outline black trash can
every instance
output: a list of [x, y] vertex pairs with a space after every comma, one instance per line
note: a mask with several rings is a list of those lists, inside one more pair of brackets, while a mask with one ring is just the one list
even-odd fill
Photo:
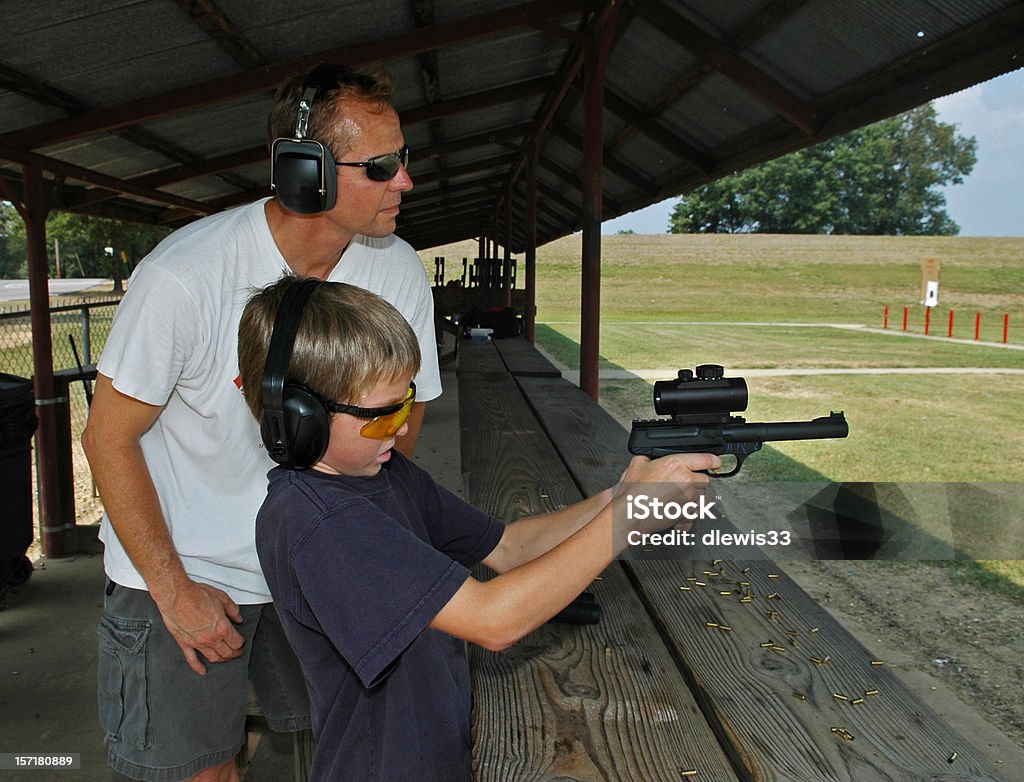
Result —
[[37, 425], [32, 380], [0, 372], [0, 509], [0, 608], [7, 589], [26, 581], [32, 573], [32, 564], [25, 554], [33, 538], [33, 506], [31, 448], [32, 437]]

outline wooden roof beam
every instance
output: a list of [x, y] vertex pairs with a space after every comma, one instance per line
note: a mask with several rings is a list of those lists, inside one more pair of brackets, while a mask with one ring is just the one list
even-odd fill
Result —
[[400, 118], [405, 126], [465, 112], [477, 111], [506, 103], [524, 99], [548, 92], [552, 85], [552, 77], [540, 77], [490, 89], [456, 98], [401, 111]]
[[[215, 175], [223, 171], [264, 161], [269, 159], [269, 153], [264, 145], [200, 161], [196, 163], [167, 169], [126, 179], [130, 184], [153, 189], [207, 175]], [[77, 199], [71, 199], [66, 203], [67, 208], [79, 210], [117, 195], [116, 191], [94, 189]], [[242, 189], [248, 192], [253, 188], [248, 183]]]
[[[440, 193], [431, 193], [421, 201], [408, 204], [403, 199], [403, 208], [409, 207], [403, 214], [406, 218], [400, 218], [397, 233], [401, 236], [404, 228], [408, 225], [443, 216], [447, 212], [462, 212], [468, 210], [484, 213], [491, 213], [496, 208], [499, 198], [502, 194], [500, 187], [492, 187], [486, 190], [475, 190], [458, 194], [454, 191], [447, 193], [448, 200], [442, 202]], [[537, 218], [553, 228], [557, 226], [556, 221], [546, 217]], [[513, 213], [523, 212], [514, 198]]]
[[415, 148], [411, 151], [412, 161], [422, 158], [434, 158], [483, 146], [494, 144], [505, 146], [511, 144], [512, 140], [520, 138], [526, 135], [532, 126], [529, 122], [519, 124], [460, 138], [449, 139], [440, 144], [433, 144], [420, 150]]
[[176, 206], [200, 214], [209, 214], [217, 210], [205, 203], [183, 198], [157, 190], [141, 187], [120, 179], [29, 151], [14, 149], [0, 145], [0, 157], [22, 165], [32, 166], [88, 184], [162, 204]]
[[814, 104], [801, 98], [738, 54], [731, 48], [691, 22], [660, 0], [635, 0], [636, 12], [651, 24], [739, 85], [745, 90], [767, 104], [809, 136], [814, 136], [827, 119]]
[[598, 13], [594, 14], [587, 27], [566, 57], [554, 81], [555, 87], [535, 118], [533, 131], [529, 139], [523, 143], [518, 160], [509, 177], [509, 188], [514, 185], [523, 171], [529, 159], [532, 147], [541, 143], [541, 139], [561, 109], [583, 67], [589, 42], [603, 26], [611, 11], [611, 4], [605, 4]]
[[409, 242], [415, 249], [423, 249], [474, 237], [480, 234], [483, 226], [479, 215], [469, 214], [456, 222], [442, 224], [434, 223], [429, 223], [411, 228], [402, 238]]
[[504, 178], [503, 174], [497, 174], [486, 178], [477, 178], [455, 185], [449, 185], [443, 188], [437, 188], [421, 189], [417, 187], [410, 193], [403, 196], [401, 204], [403, 209], [416, 209], [423, 205], [430, 205], [436, 201], [446, 197], [455, 201], [468, 195], [479, 195], [486, 194], [491, 195], [500, 194]]
[[735, 51], [742, 51], [764, 36], [768, 32], [790, 17], [806, 4], [810, 0], [773, 0], [744, 22], [738, 31], [734, 34], [729, 47]]
[[439, 201], [419, 204], [405, 212], [406, 218], [398, 222], [398, 232], [401, 236], [401, 229], [408, 225], [436, 219], [443, 216], [450, 218], [455, 218], [467, 212], [486, 212], [492, 209], [497, 195], [494, 191], [474, 191], [457, 198], [451, 198], [447, 201]]
[[[141, 186], [155, 188], [214, 174], [228, 170], [258, 163], [269, 160], [269, 152], [266, 146], [262, 145], [198, 161], [194, 163], [141, 175], [128, 180]], [[269, 169], [266, 175], [269, 182]]]
[[[650, 179], [644, 176], [633, 167], [616, 158], [611, 152], [609, 148], [605, 146], [604, 155], [604, 166], [606, 170], [641, 190], [653, 192], [656, 188], [656, 184]], [[559, 123], [551, 126], [551, 132], [562, 139], [575, 149], [582, 149], [583, 139], [579, 133]]]
[[413, 177], [414, 188], [416, 183], [425, 184], [467, 175], [472, 175], [484, 170], [505, 167], [514, 162], [516, 158], [514, 154], [506, 154], [468, 163], [460, 166], [450, 167], [442, 171], [435, 171]]
[[702, 172], [710, 173], [715, 165], [715, 161], [709, 154], [664, 128], [642, 111], [634, 107], [607, 87], [605, 93], [605, 108], [635, 127], [646, 136]]
[[[773, 0], [760, 11], [744, 22], [741, 28], [732, 39], [731, 48], [738, 51], [748, 47], [806, 4], [809, 0]], [[646, 106], [645, 113], [653, 119], [657, 117], [699, 84], [709, 74], [715, 70], [707, 61], [696, 66], [688, 68], [677, 77], [674, 82]], [[606, 146], [606, 153], [623, 145], [639, 131], [632, 126], [626, 126]]]
[[198, 26], [240, 65], [245, 69], [263, 68], [268, 64], [267, 60], [249, 40], [235, 30], [229, 19], [222, 13], [213, 0], [176, 0], [177, 4], [189, 15]]
[[[63, 91], [45, 84], [7, 66], [0, 64], [0, 86], [44, 105], [54, 107], [70, 113], [82, 113], [90, 110], [90, 106], [77, 98]], [[125, 127], [114, 131], [116, 135], [131, 143], [156, 152], [175, 162], [186, 165], [196, 164], [198, 158], [177, 145], [143, 128], [137, 127]], [[225, 181], [234, 186], [247, 187], [249, 183], [233, 178], [224, 177]], [[101, 196], [95, 200], [102, 200]]]
[[[581, 202], [584, 185], [582, 181], [577, 173], [562, 166], [556, 163], [551, 159], [541, 156], [538, 162], [539, 166], [553, 173], [558, 179], [577, 191], [581, 192]], [[618, 206], [617, 202], [606, 195], [604, 195], [602, 200], [608, 209], [615, 211]]]
[[296, 72], [324, 61], [344, 63], [357, 66], [397, 59], [422, 52], [476, 40], [526, 26], [536, 19], [551, 20], [586, 11], [593, 0], [534, 0], [519, 5], [441, 24], [384, 40], [359, 43], [327, 50], [268, 67], [251, 69], [242, 73], [177, 88], [124, 103], [13, 131], [0, 135], [0, 145], [29, 149], [149, 121], [188, 109], [196, 109], [274, 88]]

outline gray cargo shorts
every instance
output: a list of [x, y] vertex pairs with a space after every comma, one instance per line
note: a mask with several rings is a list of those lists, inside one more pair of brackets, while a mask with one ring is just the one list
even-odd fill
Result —
[[232, 759], [242, 746], [250, 679], [270, 729], [285, 732], [307, 729], [310, 725], [308, 697], [300, 667], [288, 644], [272, 604], [239, 606], [244, 620], [236, 627], [245, 639], [242, 656], [227, 662], [206, 663], [207, 674], [201, 677], [189, 667], [148, 592], [115, 585], [108, 588], [99, 628], [98, 698], [100, 722], [106, 734], [109, 765], [124, 775], [153, 782], [175, 782]]

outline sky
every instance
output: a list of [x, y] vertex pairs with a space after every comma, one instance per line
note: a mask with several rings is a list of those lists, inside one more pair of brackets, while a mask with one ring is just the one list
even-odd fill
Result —
[[[939, 120], [957, 125], [959, 134], [977, 138], [977, 162], [971, 174], [959, 185], [944, 188], [948, 213], [960, 227], [961, 236], [1024, 236], [1024, 68], [935, 101]], [[666, 233], [669, 217], [678, 199], [674, 198], [603, 223], [601, 233], [610, 234], [631, 230], [639, 234]]]

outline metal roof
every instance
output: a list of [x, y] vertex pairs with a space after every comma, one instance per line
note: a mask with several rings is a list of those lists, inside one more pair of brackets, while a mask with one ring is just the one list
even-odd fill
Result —
[[174, 225], [269, 193], [265, 130], [272, 89], [288, 75], [316, 62], [383, 63], [398, 87], [394, 100], [413, 154], [409, 169], [416, 186], [405, 198], [398, 233], [420, 249], [484, 234], [504, 199], [512, 195], [513, 249], [521, 251], [525, 161], [533, 141], [540, 139], [538, 240], [539, 244], [580, 229], [584, 161], [583, 56], [605, 24], [614, 25], [605, 83], [602, 127], [604, 218], [612, 218], [698, 186], [727, 173], [906, 109], [1024, 65], [1024, 3], [1007, 0], [556, 0], [518, 3], [505, 0], [303, 1], [260, 0], [44, 0], [0, 5], [0, 197], [20, 198], [21, 165], [39, 165], [47, 174], [53, 208]]

